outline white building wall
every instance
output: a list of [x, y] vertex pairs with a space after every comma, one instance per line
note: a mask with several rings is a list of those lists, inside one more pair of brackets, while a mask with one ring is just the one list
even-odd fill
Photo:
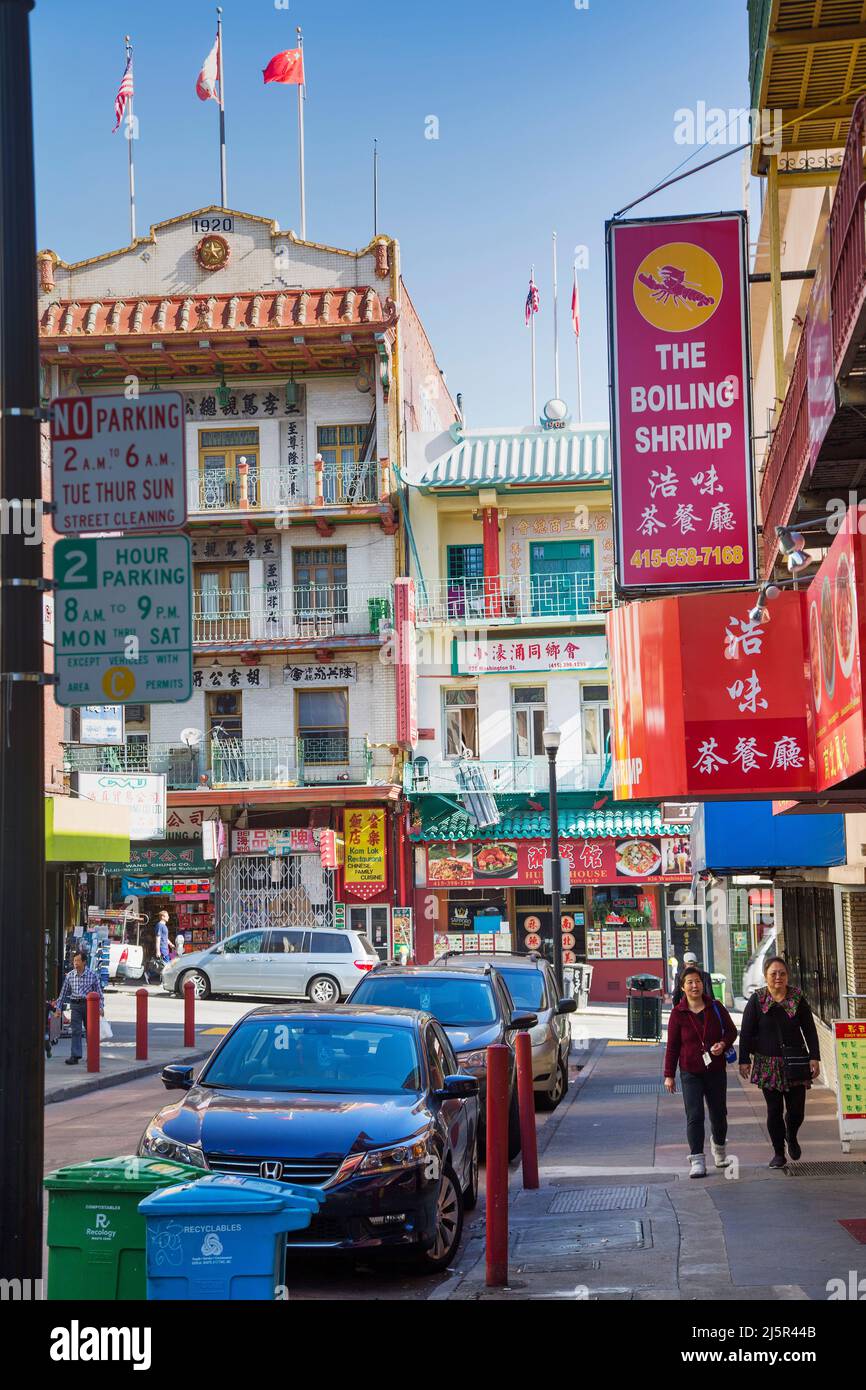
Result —
[[205, 730], [205, 695], [203, 691], [194, 691], [189, 701], [181, 703], [150, 704], [150, 740], [154, 743], [167, 743], [180, 745], [180, 734], [183, 729], [190, 728]]

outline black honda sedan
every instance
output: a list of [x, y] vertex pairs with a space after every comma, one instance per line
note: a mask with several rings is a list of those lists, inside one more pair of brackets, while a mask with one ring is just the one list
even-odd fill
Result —
[[428, 1014], [411, 1010], [345, 1005], [323, 1008], [287, 1005], [257, 1007], [235, 1024], [194, 1079], [194, 1067], [176, 1064], [162, 1070], [164, 1086], [186, 1093], [153, 1117], [140, 1142], [138, 1153], [176, 1158], [212, 1171], [252, 1175], [322, 1187], [327, 1198], [309, 1229], [289, 1236], [289, 1250], [410, 1253], [424, 1272], [439, 1272], [451, 1262], [460, 1242], [464, 1211], [476, 1204], [478, 1191], [478, 1080], [461, 1072], [442, 1025]]

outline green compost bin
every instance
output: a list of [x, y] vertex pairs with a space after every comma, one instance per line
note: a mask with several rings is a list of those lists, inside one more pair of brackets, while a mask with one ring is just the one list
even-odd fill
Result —
[[47, 1299], [52, 1300], [142, 1300], [146, 1298], [145, 1221], [137, 1208], [143, 1198], [162, 1188], [192, 1181], [204, 1176], [204, 1169], [160, 1158], [129, 1156], [93, 1160], [66, 1166], [43, 1179], [49, 1198], [47, 1237], [48, 1253]]
[[718, 973], [711, 973], [710, 977], [712, 982], [714, 998], [724, 1005], [726, 988], [727, 981], [725, 975]]

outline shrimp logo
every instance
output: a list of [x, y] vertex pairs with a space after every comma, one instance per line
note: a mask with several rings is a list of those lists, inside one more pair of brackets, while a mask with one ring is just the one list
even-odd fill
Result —
[[723, 278], [716, 260], [703, 248], [692, 243], [666, 243], [652, 251], [643, 259], [636, 272], [633, 289], [635, 304], [642, 316], [654, 327], [671, 332], [687, 332], [703, 325], [715, 312], [723, 294]]

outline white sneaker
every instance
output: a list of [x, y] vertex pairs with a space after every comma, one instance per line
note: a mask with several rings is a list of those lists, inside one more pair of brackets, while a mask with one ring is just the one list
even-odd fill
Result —
[[690, 1167], [689, 1178], [702, 1178], [706, 1176], [706, 1167], [704, 1155], [702, 1154], [693, 1154], [689, 1156], [689, 1163]]
[[730, 1164], [731, 1160], [726, 1156], [726, 1145], [718, 1145], [714, 1142], [711, 1142], [711, 1147], [715, 1168], [724, 1168]]

